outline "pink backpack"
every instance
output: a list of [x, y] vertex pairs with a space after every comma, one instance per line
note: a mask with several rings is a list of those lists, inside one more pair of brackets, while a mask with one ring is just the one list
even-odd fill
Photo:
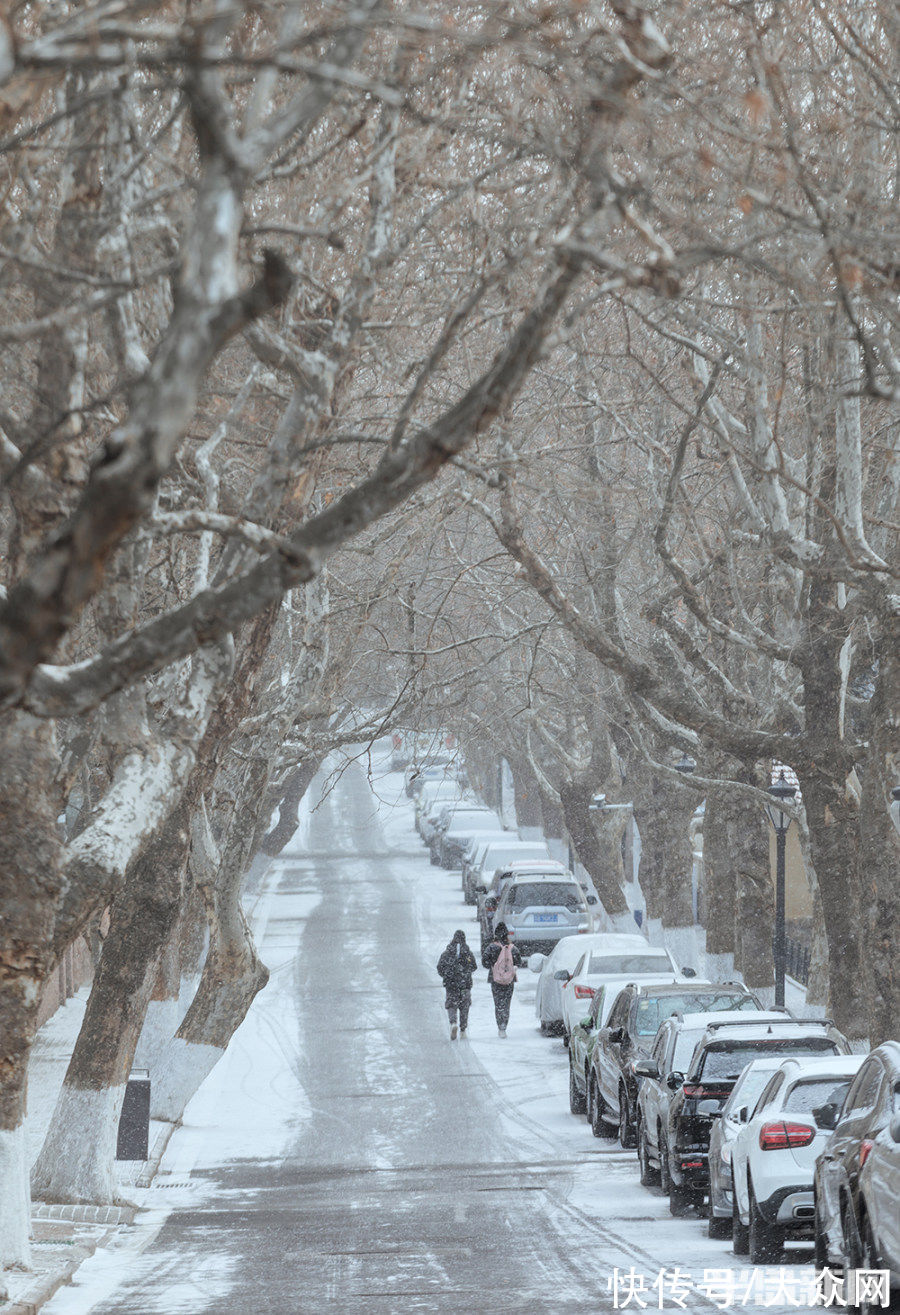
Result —
[[502, 946], [500, 953], [493, 967], [492, 978], [495, 983], [502, 985], [512, 984], [516, 979], [516, 971], [512, 955], [512, 950], [509, 944]]

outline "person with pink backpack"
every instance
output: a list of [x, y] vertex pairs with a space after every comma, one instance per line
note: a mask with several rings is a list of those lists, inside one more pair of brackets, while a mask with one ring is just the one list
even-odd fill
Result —
[[486, 945], [482, 955], [482, 965], [487, 968], [494, 1001], [495, 1014], [499, 1036], [505, 1039], [517, 969], [522, 963], [518, 949], [511, 943], [507, 926], [501, 922], [495, 927], [492, 941]]

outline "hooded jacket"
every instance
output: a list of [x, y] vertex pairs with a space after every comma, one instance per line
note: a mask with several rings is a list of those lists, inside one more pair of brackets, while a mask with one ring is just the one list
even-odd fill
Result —
[[440, 957], [437, 966], [437, 972], [442, 979], [446, 990], [453, 992], [468, 991], [472, 988], [473, 974], [477, 968], [476, 960], [465, 939], [464, 933], [457, 932]]

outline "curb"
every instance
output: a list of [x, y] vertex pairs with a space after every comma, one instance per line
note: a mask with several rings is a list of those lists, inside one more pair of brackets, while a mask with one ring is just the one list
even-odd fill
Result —
[[[105, 1244], [119, 1227], [132, 1225], [141, 1206], [114, 1206], [68, 1205], [37, 1202], [32, 1209], [32, 1220], [37, 1221], [105, 1225], [107, 1230], [93, 1239], [79, 1241], [60, 1268], [42, 1275], [26, 1293], [9, 1302], [0, 1294], [0, 1312], [4, 1315], [35, 1315], [56, 1293], [62, 1286], [69, 1284], [78, 1268], [101, 1246]], [[147, 1162], [133, 1185], [144, 1189], [152, 1184], [172, 1135], [178, 1125], [167, 1122], [159, 1131]]]

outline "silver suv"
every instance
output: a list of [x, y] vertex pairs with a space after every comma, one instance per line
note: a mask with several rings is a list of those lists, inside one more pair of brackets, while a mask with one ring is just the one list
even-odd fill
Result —
[[505, 886], [493, 918], [493, 927], [505, 923], [522, 954], [549, 953], [560, 939], [573, 934], [593, 930], [593, 918], [584, 890], [572, 874], [548, 874], [524, 873], [515, 877]]

